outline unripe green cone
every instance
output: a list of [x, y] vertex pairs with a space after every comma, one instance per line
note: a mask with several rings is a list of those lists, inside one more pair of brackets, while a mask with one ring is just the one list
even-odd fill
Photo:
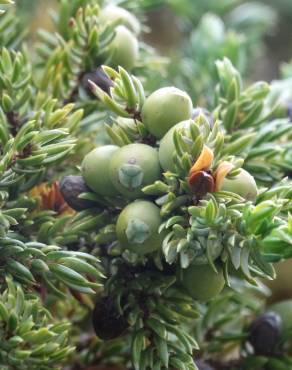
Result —
[[190, 266], [182, 272], [182, 284], [188, 292], [192, 298], [201, 301], [206, 301], [214, 297], [221, 292], [225, 284], [222, 267], [217, 266], [218, 273], [217, 274], [207, 263], [206, 265], [192, 265]]
[[161, 248], [164, 235], [158, 233], [158, 229], [162, 221], [160, 215], [160, 210], [156, 205], [148, 201], [138, 200], [132, 203], [131, 203], [123, 209], [118, 218], [116, 227], [117, 237], [123, 247], [141, 255], [152, 252]]
[[292, 299], [288, 300], [286, 300], [275, 304], [269, 307], [268, 311], [270, 312], [274, 312], [280, 316], [282, 320], [283, 328], [286, 332], [286, 330], [291, 330], [292, 328]]
[[232, 192], [237, 194], [244, 198], [244, 199], [252, 201], [255, 201], [256, 197], [257, 197], [258, 191], [256, 183], [254, 179], [246, 170], [242, 169], [240, 169], [240, 173], [236, 176], [231, 178], [225, 177], [221, 186], [219, 190]]
[[105, 23], [118, 22], [126, 27], [131, 31], [136, 34], [140, 34], [140, 25], [139, 21], [135, 16], [125, 9], [114, 5], [108, 5], [103, 9], [101, 10], [100, 17], [101, 22]]
[[82, 175], [87, 185], [95, 192], [100, 195], [105, 196], [114, 196], [118, 193], [116, 189], [112, 183], [109, 176], [109, 169], [110, 161], [112, 157], [119, 149], [119, 147], [114, 145], [107, 145], [96, 148], [86, 155], [82, 163]]
[[116, 152], [114, 154], [110, 162], [110, 179], [117, 190], [123, 195], [128, 198], [133, 199], [141, 197], [143, 193], [141, 189], [145, 186], [151, 184], [160, 178], [161, 174], [157, 150], [145, 144], [136, 143], [127, 145], [121, 148]]
[[191, 100], [187, 93], [174, 87], [167, 87], [156, 90], [146, 100], [142, 108], [142, 120], [151, 134], [152, 134], [157, 138], [161, 138], [177, 123], [190, 118], [192, 114], [193, 105]]
[[139, 54], [139, 46], [138, 41], [134, 34], [130, 30], [124, 26], [118, 26], [116, 29], [116, 34], [110, 46], [112, 52], [112, 56], [111, 61], [114, 66], [121, 66], [126, 69], [129, 70], [133, 68], [138, 58]]
[[164, 136], [160, 142], [159, 151], [159, 158], [161, 166], [163, 170], [168, 171], [175, 172], [175, 165], [173, 160], [173, 156], [175, 152], [175, 146], [174, 141], [173, 139], [175, 130], [186, 128], [184, 129], [188, 129], [193, 122], [192, 120], [186, 120], [178, 123], [169, 130]]

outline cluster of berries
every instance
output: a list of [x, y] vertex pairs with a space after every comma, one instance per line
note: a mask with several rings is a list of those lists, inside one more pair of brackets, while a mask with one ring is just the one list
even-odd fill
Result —
[[[198, 117], [203, 115], [212, 130], [214, 124], [213, 119], [209, 112], [201, 108], [194, 109], [191, 99], [185, 92], [173, 87], [165, 87], [153, 92], [145, 101], [139, 114], [140, 118], [148, 132], [147, 142], [139, 141], [122, 146], [110, 145], [99, 146], [86, 155], [81, 166], [82, 171], [81, 176], [67, 176], [61, 181], [60, 188], [64, 198], [71, 207], [78, 211], [91, 207], [93, 202], [79, 197], [81, 193], [90, 191], [95, 193], [97, 197], [106, 201], [110, 200], [110, 209], [117, 199], [123, 202], [116, 202], [115, 212], [116, 238], [122, 249], [133, 252], [139, 256], [144, 256], [161, 250], [166, 233], [159, 228], [163, 222], [161, 211], [154, 198], [143, 191], [144, 188], [162, 179], [165, 173], [176, 173], [176, 157], [175, 132], [189, 129], [196, 124]], [[224, 161], [219, 162], [214, 169], [214, 153], [205, 143], [186, 177], [189, 195], [191, 199], [200, 200], [209, 192], [222, 191], [232, 192], [249, 201], [254, 201], [258, 191], [254, 178], [244, 169], [238, 169], [234, 176], [227, 177], [234, 167], [232, 163]], [[217, 273], [209, 264], [197, 265], [191, 264], [188, 268], [184, 269], [178, 278], [193, 299], [204, 301], [213, 297], [223, 289], [225, 282], [222, 268], [217, 265]], [[100, 325], [95, 322], [96, 332], [101, 336], [99, 329]], [[102, 306], [99, 302], [95, 310], [100, 310]], [[123, 322], [120, 330], [125, 330]], [[100, 314], [94, 316], [104, 317]]]

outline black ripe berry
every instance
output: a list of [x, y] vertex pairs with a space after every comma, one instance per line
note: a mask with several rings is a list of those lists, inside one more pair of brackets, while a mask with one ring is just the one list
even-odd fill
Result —
[[113, 84], [112, 80], [107, 76], [101, 67], [98, 67], [97, 69], [91, 72], [85, 73], [82, 78], [82, 85], [86, 91], [89, 95], [94, 96], [93, 92], [92, 94], [92, 89], [90, 85], [89, 81], [91, 81], [99, 87], [105, 92], [109, 95], [110, 95], [110, 87], [114, 85]]
[[115, 303], [111, 297], [98, 297], [93, 311], [92, 318], [93, 327], [96, 334], [100, 339], [104, 340], [108, 340], [116, 338], [122, 335], [128, 327], [128, 324], [124, 317], [120, 315], [115, 304]]
[[277, 314], [273, 312], [269, 312], [260, 316], [253, 321], [249, 329], [250, 334], [248, 339], [250, 343], [253, 347], [255, 354], [260, 355], [270, 355], [274, 353], [278, 343], [281, 336], [282, 321], [281, 317]]
[[77, 211], [80, 211], [94, 206], [94, 203], [88, 200], [83, 199], [78, 197], [79, 195], [86, 192], [90, 192], [90, 190], [85, 183], [82, 176], [69, 175], [64, 177], [61, 181], [59, 185], [61, 193], [67, 204], [73, 209]]
[[191, 192], [199, 199], [205, 195], [210, 192], [213, 192], [215, 188], [214, 180], [212, 176], [212, 175], [205, 171], [198, 171], [194, 173], [189, 177], [188, 182]]

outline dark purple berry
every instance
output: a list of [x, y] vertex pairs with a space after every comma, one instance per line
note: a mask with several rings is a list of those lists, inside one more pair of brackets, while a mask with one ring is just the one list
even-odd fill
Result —
[[80, 211], [94, 206], [94, 203], [88, 200], [83, 199], [78, 197], [80, 194], [91, 191], [87, 186], [84, 181], [82, 176], [69, 175], [64, 177], [60, 182], [59, 186], [61, 194], [68, 205], [73, 209], [77, 211]]
[[211, 113], [206, 109], [201, 107], [196, 107], [198, 108], [194, 108], [192, 112], [192, 119], [196, 119], [199, 115], [203, 115], [206, 119], [210, 126], [210, 128], [213, 128], [214, 124], [214, 119]]
[[214, 368], [212, 367], [207, 363], [201, 360], [196, 360], [195, 363], [199, 370], [214, 370]]
[[281, 337], [282, 321], [281, 317], [277, 314], [273, 312], [269, 312], [260, 316], [253, 321], [249, 329], [250, 334], [248, 340], [253, 347], [255, 354], [260, 355], [270, 355], [274, 353], [280, 338]]
[[111, 297], [98, 297], [93, 311], [92, 318], [93, 327], [96, 334], [100, 339], [104, 340], [108, 340], [116, 338], [120, 336], [125, 332], [129, 325], [124, 317], [120, 315], [115, 304], [115, 303]]
[[205, 195], [210, 192], [214, 192], [215, 188], [214, 179], [212, 175], [205, 171], [198, 171], [194, 173], [188, 178], [188, 182], [191, 192], [196, 195], [199, 199]]
[[98, 86], [105, 92], [109, 95], [110, 95], [110, 87], [114, 86], [112, 81], [103, 70], [100, 66], [95, 71], [89, 72], [84, 74], [82, 78], [82, 85], [88, 94], [92, 96], [96, 96], [92, 93], [92, 89], [90, 83], [87, 81], [91, 81]]

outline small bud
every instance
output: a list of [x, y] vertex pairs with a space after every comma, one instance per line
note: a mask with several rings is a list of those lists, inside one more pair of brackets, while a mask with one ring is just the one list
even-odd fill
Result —
[[92, 89], [89, 80], [91, 81], [98, 86], [105, 92], [109, 95], [110, 95], [110, 89], [113, 85], [113, 82], [103, 70], [100, 66], [95, 71], [89, 72], [84, 74], [82, 78], [82, 85], [86, 91], [90, 96], [94, 97], [96, 96], [92, 93]]
[[60, 187], [60, 191], [67, 204], [73, 209], [77, 211], [80, 211], [94, 206], [94, 203], [90, 201], [85, 199], [79, 198], [79, 195], [86, 192], [90, 192], [90, 190], [85, 183], [82, 176], [75, 176], [71, 175], [69, 176], [65, 176], [61, 181], [59, 187]]
[[190, 175], [198, 171], [200, 171], [205, 170], [203, 171], [209, 170], [212, 164], [214, 157], [213, 151], [208, 147], [205, 144], [204, 146], [201, 153], [190, 170]]
[[199, 115], [200, 115], [204, 116], [206, 120], [209, 124], [210, 128], [212, 129], [214, 125], [214, 119], [211, 113], [206, 109], [201, 107], [196, 107], [198, 108], [194, 108], [192, 112], [192, 116], [191, 118], [195, 120]]
[[273, 312], [269, 312], [260, 316], [253, 321], [249, 329], [250, 334], [248, 339], [254, 349], [255, 354], [260, 355], [269, 355], [275, 353], [275, 350], [280, 338], [281, 334], [282, 325], [282, 321], [281, 317], [277, 314]]
[[108, 340], [116, 338], [122, 335], [129, 326], [127, 322], [124, 317], [120, 315], [114, 302], [111, 297], [98, 297], [93, 311], [92, 318], [93, 327], [96, 334], [100, 339], [104, 340]]
[[214, 182], [213, 176], [207, 172], [203, 171], [197, 171], [199, 172], [192, 173], [189, 178], [188, 181], [189, 186], [192, 192], [193, 193], [199, 198], [205, 195], [210, 192], [213, 192], [215, 187]]
[[74, 18], [70, 18], [68, 24], [69, 27], [72, 28], [76, 27], [76, 22]]

